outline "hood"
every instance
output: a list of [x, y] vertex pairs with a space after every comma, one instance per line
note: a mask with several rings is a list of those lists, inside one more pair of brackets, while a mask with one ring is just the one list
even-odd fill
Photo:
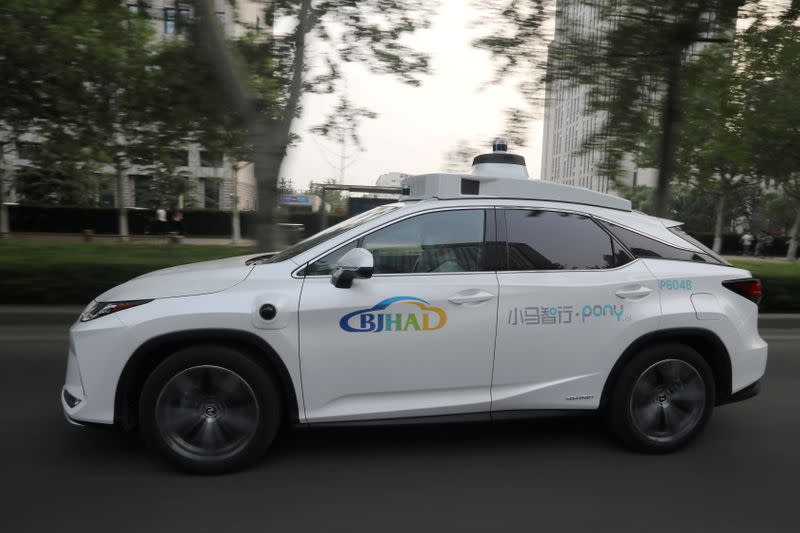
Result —
[[246, 278], [255, 266], [246, 264], [248, 260], [265, 255], [263, 253], [188, 264], [159, 270], [142, 275], [109, 290], [97, 297], [96, 301], [119, 301], [139, 299], [151, 299], [208, 294], [225, 290], [237, 284]]

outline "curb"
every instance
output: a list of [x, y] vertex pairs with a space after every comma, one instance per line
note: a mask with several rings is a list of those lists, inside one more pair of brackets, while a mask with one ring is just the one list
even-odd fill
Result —
[[[44, 306], [28, 305], [10, 306], [0, 305], [0, 326], [45, 324], [46, 325], [70, 325], [75, 322], [84, 308], [83, 306]], [[800, 329], [800, 313], [794, 314], [779, 314], [769, 313], [759, 315], [758, 325], [760, 329]]]

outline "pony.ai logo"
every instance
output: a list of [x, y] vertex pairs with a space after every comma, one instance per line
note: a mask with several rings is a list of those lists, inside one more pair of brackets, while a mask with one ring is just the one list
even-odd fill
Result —
[[[348, 332], [365, 332], [376, 333], [386, 331], [404, 332], [409, 331], [433, 331], [443, 328], [447, 321], [447, 315], [443, 309], [431, 305], [426, 301], [417, 297], [398, 296], [383, 300], [371, 308], [358, 310], [343, 316], [340, 320], [340, 328]], [[410, 304], [417, 307], [420, 311], [408, 312], [388, 312], [389, 307], [397, 304]]]

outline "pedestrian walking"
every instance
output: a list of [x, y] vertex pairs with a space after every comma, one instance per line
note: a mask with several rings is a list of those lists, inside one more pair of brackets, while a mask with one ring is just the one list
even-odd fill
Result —
[[156, 231], [158, 235], [166, 235], [168, 227], [167, 218], [167, 212], [163, 207], [159, 207], [156, 211]]
[[752, 234], [748, 230], [744, 233], [740, 239], [740, 242], [742, 246], [742, 253], [745, 257], [751, 255], [752, 251], [752, 246], [754, 238]]

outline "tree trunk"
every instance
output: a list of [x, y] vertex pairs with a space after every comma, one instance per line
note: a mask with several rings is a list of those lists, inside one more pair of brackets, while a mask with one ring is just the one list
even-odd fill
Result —
[[119, 239], [122, 241], [129, 241], [129, 234], [127, 214], [127, 210], [124, 193], [126, 182], [125, 184], [126, 177], [121, 166], [118, 164], [115, 169], [116, 173], [116, 196], [115, 200], [118, 214], [118, 227]]
[[232, 244], [236, 245], [240, 243], [241, 239], [239, 204], [238, 185], [238, 169], [235, 163], [231, 165], [233, 173], [233, 186], [232, 207], [231, 211], [232, 215]]
[[6, 204], [7, 194], [6, 190], [5, 167], [2, 151], [0, 149], [0, 239], [7, 238], [10, 234], [10, 224], [8, 208]]
[[789, 245], [787, 253], [787, 259], [793, 260], [797, 257], [798, 241], [798, 237], [800, 237], [800, 208], [798, 206], [795, 220], [790, 234], [790, 238]]
[[670, 63], [661, 120], [662, 130], [659, 143], [659, 172], [655, 195], [655, 215], [659, 217], [667, 217], [669, 202], [669, 190], [675, 167], [675, 158], [679, 137], [680, 107], [680, 70], [682, 59], [682, 54], [675, 54]]
[[216, 68], [219, 81], [226, 96], [244, 120], [249, 144], [253, 147], [251, 154], [257, 188], [257, 214], [255, 228], [260, 252], [274, 251], [279, 242], [279, 232], [277, 206], [277, 194], [279, 173], [289, 142], [292, 122], [297, 111], [303, 87], [303, 75], [305, 67], [305, 39], [309, 29], [311, 10], [311, 0], [301, 0], [295, 36], [292, 76], [283, 117], [275, 122], [270, 122], [257, 110], [252, 93], [247, 86], [247, 77], [240, 72], [227, 52], [224, 38], [215, 22], [213, 0], [202, 0], [198, 3], [199, 19], [203, 41], [202, 48]]
[[715, 253], [721, 253], [722, 247], [722, 236], [726, 205], [726, 198], [727, 194], [723, 191], [720, 196], [720, 198], [717, 207], [716, 217], [714, 231], [714, 236], [712, 248]]

